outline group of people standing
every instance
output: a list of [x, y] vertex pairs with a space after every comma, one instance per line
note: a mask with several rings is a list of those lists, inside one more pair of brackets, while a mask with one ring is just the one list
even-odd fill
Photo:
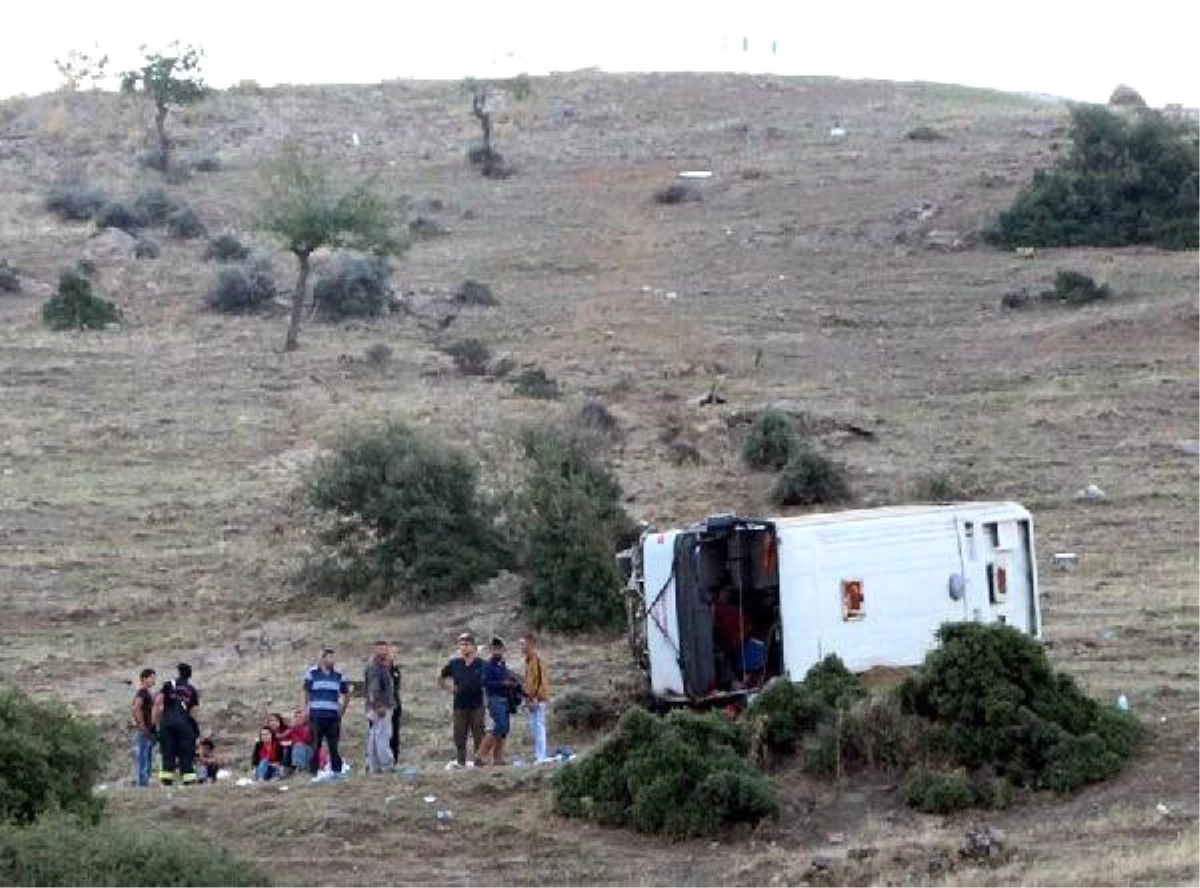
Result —
[[[505, 660], [505, 644], [499, 636], [491, 639], [489, 659], [480, 659], [474, 636], [466, 632], [458, 637], [459, 652], [440, 671], [439, 686], [453, 693], [453, 733], [456, 755], [453, 767], [505, 765], [505, 747], [514, 714], [522, 704], [527, 707], [536, 760], [547, 761], [546, 712], [550, 697], [549, 675], [532, 634], [520, 639], [524, 668], [522, 675], [510, 670]], [[303, 679], [303, 705], [294, 711], [291, 724], [279, 713], [272, 713], [259, 731], [250, 760], [257, 780], [268, 780], [298, 772], [309, 772], [315, 781], [343, 779], [348, 772], [340, 748], [342, 722], [351, 696], [351, 685], [337, 668], [333, 648], [325, 648]], [[191, 682], [192, 668], [180, 662], [176, 677], [155, 692], [156, 670], [142, 669], [133, 701], [135, 784], [146, 787], [151, 781], [155, 745], [162, 759], [158, 778], [165, 785], [214, 781], [219, 767], [211, 738], [201, 738], [197, 719], [201, 696]], [[399, 753], [399, 727], [402, 715], [401, 678], [394, 642], [377, 641], [363, 676], [367, 723], [367, 773], [385, 773], [394, 769]], [[467, 735], [473, 740], [473, 758], [467, 759]]]
[[[464, 767], [505, 764], [505, 745], [510, 732], [511, 717], [523, 703], [527, 706], [536, 762], [547, 761], [546, 712], [550, 697], [549, 675], [532, 633], [521, 638], [520, 646], [524, 659], [523, 676], [510, 670], [505, 660], [505, 644], [502, 638], [492, 637], [490, 644], [490, 654], [486, 662], [479, 657], [476, 641], [472, 634], [464, 633], [458, 637], [459, 655], [449, 660], [441, 670], [438, 682], [442, 688], [453, 693], [453, 735], [457, 758], [450, 766]], [[472, 739], [473, 757], [467, 760], [467, 736]]]

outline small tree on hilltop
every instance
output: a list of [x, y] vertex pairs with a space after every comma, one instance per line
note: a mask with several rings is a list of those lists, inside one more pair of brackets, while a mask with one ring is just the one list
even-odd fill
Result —
[[107, 76], [108, 54], [101, 54], [97, 45], [94, 56], [78, 50], [70, 50], [63, 59], [55, 59], [54, 64], [62, 79], [62, 88], [64, 92], [75, 92], [83, 82], [90, 81], [93, 90], [97, 90]]
[[481, 143], [469, 152], [472, 163], [479, 165], [484, 176], [498, 176], [506, 169], [502, 156], [493, 147], [493, 116], [502, 107], [505, 94], [520, 102], [528, 97], [531, 91], [530, 81], [527, 75], [522, 74], [507, 80], [480, 81], [473, 78], [465, 79], [463, 89], [471, 98], [471, 109], [481, 128]]
[[329, 182], [324, 170], [294, 143], [289, 143], [278, 157], [268, 163], [265, 169], [266, 193], [257, 221], [260, 228], [278, 237], [298, 261], [298, 274], [285, 346], [288, 351], [296, 350], [304, 303], [307, 295], [311, 253], [323, 247], [351, 249], [380, 256], [401, 255], [408, 245], [402, 234], [402, 229], [387, 202], [373, 191], [368, 182], [341, 193]]
[[151, 52], [142, 46], [143, 62], [141, 67], [123, 72], [121, 76], [121, 91], [128, 94], [144, 93], [153, 101], [156, 111], [155, 123], [160, 152], [157, 164], [164, 173], [169, 169], [170, 141], [165, 130], [165, 123], [170, 107], [191, 104], [204, 98], [209, 93], [200, 73], [202, 51], [190, 45], [182, 46], [176, 41], [163, 51]]

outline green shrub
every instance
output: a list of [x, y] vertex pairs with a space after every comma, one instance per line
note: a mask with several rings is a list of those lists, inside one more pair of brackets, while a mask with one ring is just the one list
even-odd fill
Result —
[[508, 555], [494, 522], [494, 509], [477, 491], [477, 467], [457, 450], [424, 437], [403, 423], [393, 422], [379, 428], [365, 428], [350, 433], [333, 455], [322, 461], [306, 487], [307, 499], [326, 519], [319, 533], [324, 555], [311, 577], [319, 591], [375, 604], [397, 597], [436, 602], [464, 595], [477, 583], [492, 576], [508, 564]]
[[273, 269], [268, 256], [258, 255], [253, 259], [238, 265], [226, 265], [219, 268], [213, 284], [207, 294], [206, 303], [210, 309], [226, 313], [242, 313], [251, 312], [271, 303], [276, 293]]
[[611, 470], [597, 458], [586, 439], [547, 429], [525, 431], [522, 441], [526, 470], [523, 484], [516, 499], [516, 519], [522, 544], [522, 559], [531, 576], [523, 601], [524, 611], [534, 624], [552, 630], [571, 632], [619, 626], [625, 618], [623, 583], [614, 555], [631, 536], [634, 524], [622, 506], [623, 493]]
[[770, 492], [770, 499], [776, 506], [793, 506], [843, 502], [850, 498], [851, 492], [844, 467], [806, 446], [800, 446], [792, 456], [777, 479]]
[[801, 684], [784, 680], [773, 682], [755, 697], [747, 713], [748, 720], [755, 725], [754, 734], [773, 751], [786, 753], [803, 752], [805, 769], [818, 773], [830, 773], [841, 759], [842, 723], [846, 712], [867, 694], [861, 679], [848, 671], [836, 655], [831, 654], [810, 668]]
[[985, 235], [992, 242], [1003, 247], [1034, 246], [1115, 246], [1151, 244], [1167, 249], [1195, 249], [1200, 239], [1200, 175], [1198, 171], [1196, 126], [1175, 124], [1156, 112], [1143, 111], [1132, 121], [1101, 106], [1082, 105], [1072, 109], [1072, 151], [1051, 170], [1038, 170], [1029, 184]]
[[350, 317], [377, 317], [387, 309], [391, 296], [389, 281], [392, 269], [386, 258], [358, 253], [341, 253], [336, 258], [331, 273], [319, 278], [314, 287], [314, 299], [325, 319], [335, 321]]
[[161, 188], [154, 187], [142, 191], [134, 200], [134, 210], [150, 225], [160, 225], [165, 223], [169, 215], [177, 208], [177, 204]]
[[1111, 289], [1106, 285], [1099, 285], [1088, 275], [1070, 270], [1060, 270], [1056, 273], [1053, 289], [1041, 292], [1041, 299], [1045, 301], [1055, 301], [1073, 305], [1077, 305], [1106, 299], [1111, 296]]
[[906, 801], [909, 806], [925, 813], [945, 814], [971, 807], [976, 803], [976, 792], [966, 777], [958, 773], [949, 773], [920, 768], [914, 768], [906, 777], [903, 788]]
[[591, 819], [605, 825], [632, 827], [638, 831], [682, 838], [715, 834], [725, 825], [741, 822], [753, 823], [778, 815], [778, 802], [773, 785], [744, 758], [750, 742], [745, 727], [716, 712], [703, 715], [679, 710], [660, 720], [637, 706], [623, 714], [615, 731], [583, 759], [566, 765], [553, 778], [555, 809], [567, 816]]
[[1136, 750], [1140, 731], [1135, 718], [1087, 697], [1070, 676], [1054, 672], [1039, 642], [1007, 625], [945, 624], [939, 631], [940, 646], [928, 654], [922, 667], [898, 688], [904, 710], [929, 720], [933, 752], [970, 770], [987, 767], [1016, 785], [1065, 791], [1116, 775]]
[[119, 323], [122, 315], [113, 303], [97, 296], [92, 292], [91, 281], [77, 270], [68, 270], [61, 273], [57, 291], [42, 307], [43, 320], [52, 330], [83, 329], [100, 329], [110, 323]]
[[20, 291], [21, 287], [20, 279], [18, 269], [9, 264], [7, 260], [0, 259], [0, 292], [4, 292], [11, 293]]
[[905, 139], [912, 141], [927, 142], [941, 141], [947, 138], [943, 133], [927, 125], [922, 125], [909, 130], [905, 135]]
[[511, 381], [517, 393], [525, 397], [541, 400], [556, 400], [561, 396], [562, 392], [557, 382], [548, 376], [543, 368], [534, 367], [524, 369], [512, 376]]
[[608, 696], [582, 691], [572, 691], [556, 699], [551, 710], [551, 731], [554, 736], [582, 732], [590, 733], [606, 729], [616, 722], [620, 714], [613, 700]]
[[270, 884], [266, 871], [237, 859], [224, 850], [187, 833], [113, 820], [96, 824], [56, 813], [39, 819], [35, 824], [20, 828], [10, 825], [0, 826], [0, 885], [224, 886], [253, 886]]
[[491, 358], [491, 352], [486, 343], [479, 339], [473, 338], [468, 338], [451, 343], [444, 350], [454, 361], [456, 368], [465, 375], [486, 375], [488, 371], [488, 365]]
[[[108, 749], [91, 722], [72, 714], [62, 702], [36, 702], [18, 689], [0, 687], [0, 823], [28, 824], [47, 811], [55, 809], [75, 813], [89, 819], [99, 818], [103, 804], [93, 793], [94, 783], [105, 765]], [[23, 882], [0, 878], [0, 884], [19, 884]], [[0, 852], [0, 867], [5, 855]]]
[[492, 306], [497, 305], [498, 301], [488, 285], [468, 278], [454, 291], [454, 301], [460, 304], [467, 305]]
[[161, 247], [157, 241], [149, 237], [143, 236], [139, 236], [134, 247], [134, 256], [138, 259], [151, 259], [158, 258], [161, 254]]
[[45, 202], [46, 209], [67, 221], [88, 221], [109, 201], [107, 192], [98, 187], [83, 183], [63, 183], [50, 189]]
[[99, 228], [111, 227], [119, 229], [135, 235], [146, 225], [147, 220], [135, 208], [131, 208], [118, 201], [108, 201], [95, 214], [93, 218], [95, 225]]
[[193, 239], [205, 236], [206, 230], [194, 210], [185, 206], [179, 206], [168, 213], [165, 222], [167, 231], [170, 236], [179, 239]]
[[227, 233], [222, 233], [215, 238], [211, 239], [206, 247], [202, 258], [206, 261], [228, 262], [243, 261], [250, 255], [250, 249], [240, 242], [234, 235]]
[[799, 448], [799, 439], [791, 420], [784, 412], [774, 409], [767, 409], [756, 418], [743, 445], [742, 456], [747, 467], [758, 470], [777, 470], [784, 467]]
[[969, 499], [979, 493], [978, 484], [970, 478], [951, 472], [933, 472], [918, 477], [913, 484], [911, 497], [915, 500], [935, 503], [959, 501]]

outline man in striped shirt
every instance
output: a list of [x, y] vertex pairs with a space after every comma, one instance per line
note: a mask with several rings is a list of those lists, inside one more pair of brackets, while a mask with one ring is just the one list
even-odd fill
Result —
[[350, 686], [339, 671], [335, 671], [334, 649], [324, 648], [316, 666], [310, 669], [304, 680], [304, 701], [309, 713], [313, 734], [313, 744], [310, 771], [317, 774], [320, 748], [323, 741], [327, 743], [330, 763], [329, 779], [342, 779], [343, 761], [339, 751], [339, 745], [341, 720], [349, 700]]

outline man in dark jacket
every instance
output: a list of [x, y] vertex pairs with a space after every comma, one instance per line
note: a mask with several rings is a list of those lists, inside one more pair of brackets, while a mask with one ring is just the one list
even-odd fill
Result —
[[188, 663], [179, 663], [177, 677], [163, 685], [155, 705], [158, 716], [157, 724], [161, 748], [162, 765], [159, 778], [165, 786], [180, 782], [186, 785], [196, 783], [195, 762], [196, 744], [199, 732], [195, 716], [200, 700], [199, 692], [190, 684], [192, 670]]
[[394, 760], [399, 762], [399, 731], [402, 713], [401, 688], [401, 672], [398, 662], [398, 644], [393, 642], [388, 645], [389, 668], [392, 678], [394, 693], [391, 719], [392, 727], [390, 746]]
[[391, 771], [396, 761], [391, 749], [392, 709], [396, 695], [392, 674], [387, 641], [376, 641], [374, 654], [365, 671], [365, 682], [366, 708], [369, 727], [367, 750], [367, 773], [383, 773]]
[[487, 712], [492, 724], [480, 750], [479, 759], [481, 764], [505, 765], [504, 754], [505, 743], [510, 729], [510, 717], [515, 702], [519, 703], [521, 696], [520, 682], [507, 666], [505, 659], [505, 644], [501, 638], [495, 636], [491, 641], [491, 654], [483, 669], [482, 682], [485, 694]]

